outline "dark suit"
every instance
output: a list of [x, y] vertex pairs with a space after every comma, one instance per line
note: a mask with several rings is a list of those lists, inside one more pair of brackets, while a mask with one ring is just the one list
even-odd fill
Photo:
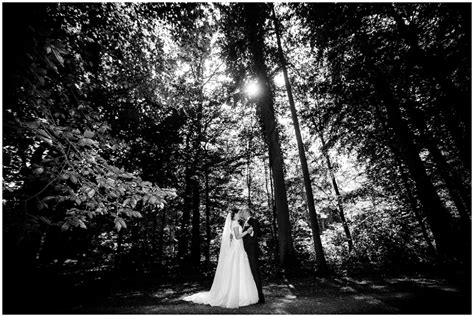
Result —
[[260, 236], [260, 226], [258, 222], [254, 217], [250, 217], [247, 223], [243, 229], [245, 232], [250, 226], [254, 229], [253, 237], [249, 234], [245, 235], [243, 238], [244, 247], [248, 257], [251, 270], [253, 276], [258, 290], [259, 302], [264, 302], [264, 298], [262, 290], [262, 285], [259, 273], [258, 266], [258, 256], [259, 250], [258, 239]]

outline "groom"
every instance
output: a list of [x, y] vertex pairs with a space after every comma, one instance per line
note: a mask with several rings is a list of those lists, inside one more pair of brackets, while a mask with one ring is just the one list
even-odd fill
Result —
[[260, 237], [260, 227], [258, 222], [255, 218], [251, 216], [248, 209], [244, 209], [240, 211], [240, 217], [242, 222], [243, 232], [251, 228], [253, 229], [253, 233], [247, 235], [243, 237], [243, 241], [245, 250], [247, 254], [252, 274], [256, 284], [258, 292], [259, 299], [258, 304], [262, 304], [265, 302], [264, 297], [262, 290], [262, 285], [259, 273], [258, 266], [258, 240], [256, 239]]

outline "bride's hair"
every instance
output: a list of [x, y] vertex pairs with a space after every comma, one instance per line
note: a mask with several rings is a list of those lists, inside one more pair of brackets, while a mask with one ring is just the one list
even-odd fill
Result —
[[237, 207], [233, 207], [230, 212], [231, 214], [231, 218], [233, 221], [235, 214], [236, 214], [240, 211], [239, 210]]

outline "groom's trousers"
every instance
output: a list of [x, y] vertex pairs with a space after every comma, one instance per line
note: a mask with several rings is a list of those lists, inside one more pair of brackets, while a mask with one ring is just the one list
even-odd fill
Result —
[[251, 270], [253, 276], [255, 281], [258, 292], [259, 302], [263, 302], [264, 301], [264, 297], [262, 289], [262, 284], [261, 279], [259, 274], [258, 263], [258, 249], [257, 245], [253, 245], [249, 246], [248, 251], [245, 247], [247, 253]]
[[259, 222], [252, 218], [248, 221], [248, 225], [253, 227], [256, 235], [252, 236], [248, 235], [243, 238], [244, 246], [246, 252], [248, 257], [251, 270], [258, 292], [259, 300], [260, 304], [264, 302], [264, 297], [262, 289], [262, 284], [259, 272], [258, 257], [258, 242], [257, 238], [260, 234]]

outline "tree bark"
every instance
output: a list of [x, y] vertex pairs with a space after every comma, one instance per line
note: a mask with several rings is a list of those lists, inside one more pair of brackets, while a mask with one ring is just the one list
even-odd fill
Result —
[[177, 235], [177, 229], [179, 224], [178, 215], [178, 211], [176, 208], [174, 211], [174, 217], [175, 221], [174, 221], [172, 226], [170, 226], [170, 233], [171, 251], [172, 259], [179, 260], [177, 249], [177, 245], [179, 241]]
[[314, 247], [316, 256], [316, 263], [319, 271], [324, 274], [328, 271], [323, 248], [320, 236], [320, 232], [318, 222], [310, 176], [306, 156], [301, 134], [299, 122], [287, 69], [285, 56], [281, 44], [279, 25], [274, 8], [273, 3], [272, 5], [273, 19], [276, 35], [280, 62], [283, 72], [288, 99], [292, 117], [293, 124], [295, 132], [302, 171], [309, 217], [312, 231]]
[[294, 251], [289, 214], [288, 204], [284, 178], [283, 161], [275, 116], [273, 106], [273, 97], [265, 63], [264, 51], [263, 30], [264, 23], [263, 12], [264, 4], [250, 3], [243, 4], [245, 20], [245, 29], [250, 52], [252, 57], [252, 64], [254, 73], [257, 77], [260, 88], [259, 94], [256, 98], [257, 110], [257, 114], [262, 124], [266, 142], [268, 146], [270, 165], [272, 170], [275, 190], [275, 199], [278, 225], [280, 262], [283, 268], [290, 268], [294, 262]]
[[[163, 261], [163, 257], [164, 237], [164, 230], [166, 223], [166, 214], [165, 210], [162, 210], [162, 214], [160, 222], [160, 228], [158, 240], [158, 257], [159, 265], [161, 266]], [[158, 214], [155, 216], [158, 217]]]
[[141, 260], [140, 266], [141, 264], [141, 271], [144, 271], [149, 268], [149, 259], [151, 258], [149, 255], [149, 246], [148, 242], [149, 234], [149, 217], [145, 216], [141, 220], [143, 223], [143, 238], [141, 244], [141, 252], [140, 256]]
[[157, 241], [156, 236], [157, 228], [158, 216], [158, 212], [152, 214], [153, 216], [153, 220], [152, 239], [152, 248], [153, 252], [152, 252], [155, 256], [158, 255], [157, 248]]
[[[184, 266], [190, 265], [196, 267], [200, 264], [200, 188], [199, 179], [202, 148], [201, 144], [204, 137], [202, 123], [204, 102], [203, 81], [203, 71], [204, 55], [200, 55], [200, 59], [196, 63], [196, 69], [194, 73], [195, 81], [200, 84], [195, 86], [190, 94], [190, 102], [193, 101], [197, 102], [197, 107], [190, 110], [193, 114], [186, 141], [186, 151], [189, 151], [188, 162], [185, 175], [185, 189], [182, 225], [179, 237], [178, 248], [178, 257]], [[188, 226], [192, 214], [192, 219], [191, 238], [189, 239], [189, 232]], [[191, 248], [188, 261], [188, 254], [189, 240], [191, 241]]]
[[401, 162], [398, 161], [398, 165], [401, 175], [402, 182], [405, 189], [406, 195], [407, 198], [414, 216], [419, 226], [426, 243], [427, 243], [429, 251], [433, 254], [436, 254], [436, 250], [433, 245], [429, 237], [427, 229], [424, 223], [423, 218], [418, 209], [416, 201], [411, 192], [411, 188], [409, 184], [408, 177], [405, 172], [402, 166], [401, 167]]
[[437, 248], [439, 254], [445, 256], [451, 256], [451, 252], [453, 242], [449, 233], [447, 227], [451, 222], [451, 218], [449, 214], [445, 209], [431, 181], [426, 173], [425, 168], [411, 137], [409, 132], [409, 128], [402, 119], [400, 108], [394, 104], [394, 98], [389, 85], [386, 81], [381, 72], [376, 69], [375, 88], [387, 111], [388, 121], [389, 126], [392, 128], [401, 156], [409, 170], [415, 184], [418, 196], [423, 206], [424, 212], [427, 217], [435, 239]]
[[249, 209], [252, 210], [251, 191], [252, 178], [251, 175], [251, 139], [250, 130], [249, 132], [247, 148], [247, 183], [248, 193], [247, 204]]
[[200, 263], [200, 259], [201, 255], [200, 250], [201, 250], [200, 245], [201, 241], [200, 236], [200, 190], [199, 181], [196, 176], [192, 181], [193, 195], [192, 208], [193, 212], [192, 227], [191, 255], [190, 258], [191, 263], [194, 267], [198, 267]]
[[443, 180], [453, 201], [455, 204], [460, 216], [465, 223], [470, 225], [469, 209], [470, 205], [470, 195], [463, 188], [463, 184], [460, 178], [455, 175], [452, 167], [447, 162], [437, 145], [435, 140], [432, 138], [427, 130], [426, 124], [421, 111], [417, 110], [416, 105], [409, 103], [408, 106], [408, 112], [412, 121], [415, 125], [420, 134], [420, 138], [430, 153], [436, 165], [436, 169]]
[[[265, 187], [267, 195], [268, 203], [270, 214], [272, 226], [271, 225], [272, 231], [272, 237], [275, 249], [274, 252], [274, 262], [278, 264], [279, 254], [278, 240], [277, 233], [278, 231], [276, 221], [276, 210], [274, 201], [273, 196], [273, 188], [272, 179], [271, 175], [268, 175], [267, 170], [267, 164], [264, 157], [263, 159], [265, 178]], [[271, 185], [269, 190], [268, 185]], [[268, 171], [271, 173], [271, 170]]]
[[[327, 166], [331, 179], [331, 181], [336, 198], [338, 207], [339, 213], [345, 234], [347, 239], [349, 252], [351, 252], [353, 248], [353, 242], [349, 227], [347, 221], [346, 221], [342, 202], [342, 198], [340, 194], [338, 185], [336, 181], [335, 175], [333, 169], [328, 151], [327, 152], [325, 140], [322, 132], [318, 125], [316, 128], [318, 132], [322, 145], [322, 150], [324, 158], [325, 156]], [[315, 122], [312, 124], [317, 124]]]
[[413, 195], [408, 176], [403, 166], [401, 156], [399, 151], [395, 145], [393, 141], [393, 137], [389, 133], [389, 129], [388, 124], [384, 118], [381, 112], [380, 108], [376, 108], [376, 116], [383, 131], [388, 146], [392, 153], [397, 166], [399, 170], [401, 176], [401, 180], [405, 189], [406, 197], [407, 198], [415, 218], [419, 226], [423, 236], [428, 246], [428, 249], [435, 255], [437, 252], [435, 248], [432, 243], [430, 238], [422, 216], [418, 208], [418, 204], [416, 199]]
[[361, 34], [362, 45], [360, 47], [363, 52], [368, 58], [368, 66], [373, 76], [374, 92], [386, 109], [388, 126], [394, 135], [395, 142], [401, 157], [409, 172], [414, 182], [418, 197], [422, 205], [424, 213], [427, 217], [432, 232], [436, 243], [436, 247], [441, 261], [456, 256], [453, 253], [455, 243], [452, 232], [448, 229], [451, 224], [451, 216], [445, 208], [435, 188], [426, 172], [425, 167], [420, 157], [411, 132], [409, 127], [403, 119], [400, 107], [396, 104], [396, 100], [389, 83], [383, 73], [377, 66], [374, 60], [377, 56], [369, 49], [370, 45], [366, 35]]
[[[193, 144], [193, 154], [194, 152], [193, 165], [194, 171], [192, 179], [192, 206], [193, 214], [192, 227], [191, 248], [190, 261], [192, 266], [198, 267], [200, 263], [201, 253], [200, 242], [201, 244], [200, 229], [200, 194], [199, 171], [198, 171], [200, 164], [202, 150], [201, 143], [204, 137], [202, 125], [203, 109], [204, 96], [202, 86], [197, 93], [199, 101], [196, 114], [196, 120], [195, 124], [196, 130], [196, 135]], [[203, 61], [202, 56], [196, 71], [197, 75], [197, 82], [202, 83], [203, 81], [203, 69], [202, 65]]]
[[122, 254], [122, 245], [123, 235], [122, 228], [117, 234], [117, 249], [115, 257], [115, 268], [116, 272], [120, 273], [121, 272]]
[[211, 240], [210, 219], [210, 208], [209, 185], [209, 172], [207, 167], [206, 166], [205, 175], [205, 199], [206, 207], [205, 211], [206, 219], [206, 248], [205, 255], [207, 264], [208, 263], [210, 262], [210, 246]]
[[132, 255], [131, 260], [132, 264], [133, 262], [132, 268], [135, 272], [139, 271], [139, 266], [141, 262], [140, 256], [139, 235], [139, 231], [140, 227], [136, 224], [131, 224], [130, 226], [130, 230], [131, 252]]
[[190, 167], [186, 167], [185, 176], [185, 186], [183, 208], [183, 213], [181, 221], [181, 227], [179, 231], [178, 236], [177, 256], [180, 261], [185, 261], [188, 254], [189, 242], [189, 224], [191, 217], [191, 198], [192, 190], [191, 179], [192, 175], [191, 174]]

